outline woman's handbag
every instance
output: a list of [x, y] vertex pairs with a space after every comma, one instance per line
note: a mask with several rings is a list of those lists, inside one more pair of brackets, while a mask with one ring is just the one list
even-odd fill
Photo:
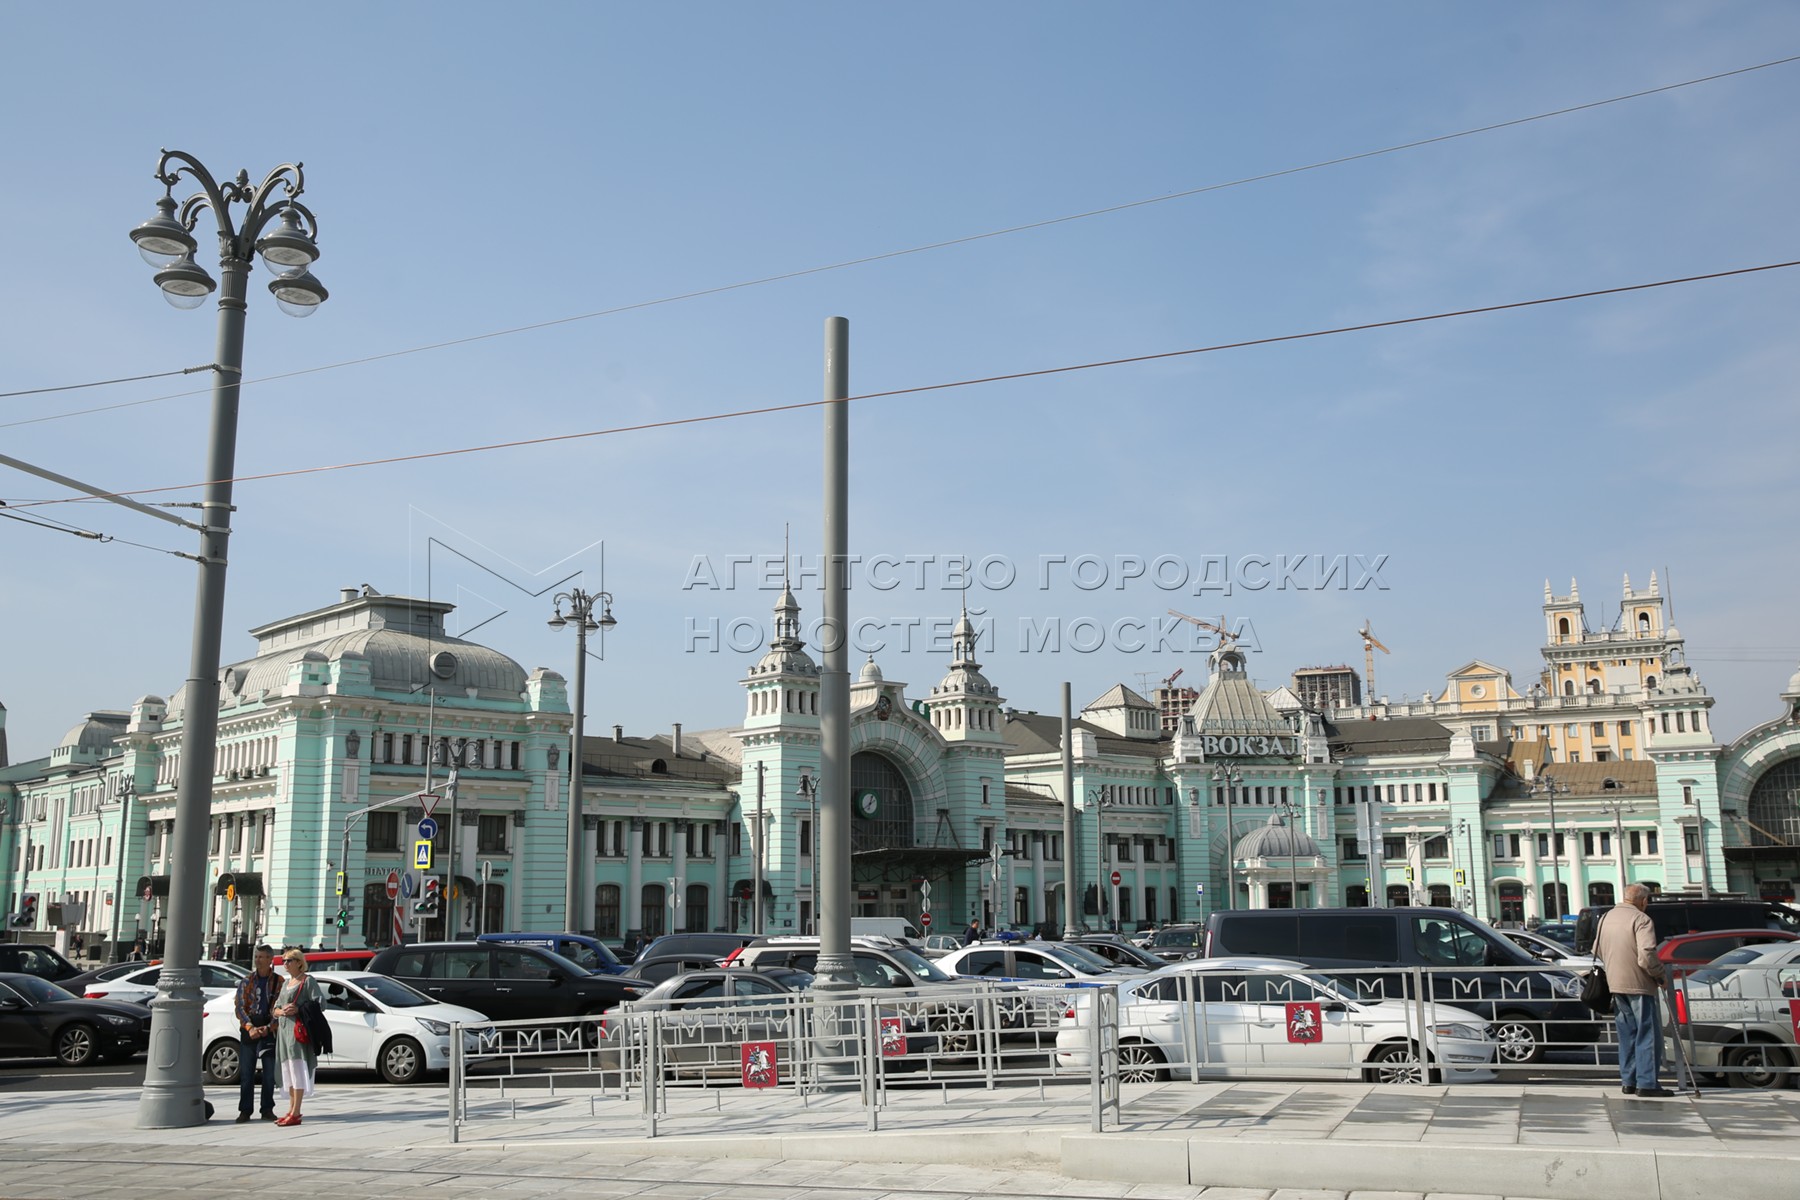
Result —
[[315, 1046], [319, 1054], [331, 1054], [333, 1049], [330, 1028], [318, 1001], [296, 998], [297, 1013], [295, 1035], [298, 1042]]
[[[1597, 1015], [1611, 1015], [1614, 1010], [1613, 994], [1603, 965], [1597, 960], [1595, 965], [1583, 979], [1580, 994], [1582, 1004]], [[1596, 927], [1593, 950], [1598, 951], [1600, 930]], [[1604, 916], [1599, 925], [1604, 924]]]

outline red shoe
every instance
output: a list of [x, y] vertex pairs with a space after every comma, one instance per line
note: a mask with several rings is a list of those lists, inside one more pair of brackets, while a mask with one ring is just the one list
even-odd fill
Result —
[[297, 1118], [292, 1114], [285, 1114], [275, 1120], [274, 1124], [279, 1127], [285, 1127], [297, 1123]]

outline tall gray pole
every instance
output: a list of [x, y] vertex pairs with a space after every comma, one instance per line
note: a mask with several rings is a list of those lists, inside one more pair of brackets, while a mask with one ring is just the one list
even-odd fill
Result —
[[825, 585], [821, 634], [821, 762], [818, 789], [820, 855], [814, 855], [821, 882], [813, 898], [821, 941], [816, 972], [828, 986], [851, 988], [856, 984], [851, 956], [849, 909], [851, 842], [849, 816], [848, 502], [848, 321], [844, 317], [827, 318], [824, 333], [824, 511]]
[[130, 823], [131, 802], [135, 794], [135, 788], [131, 776], [126, 776], [123, 781], [120, 794], [121, 806], [121, 817], [116, 843], [118, 857], [116, 881], [113, 897], [113, 911], [110, 924], [110, 944], [108, 950], [108, 961], [123, 961], [124, 957], [119, 951], [122, 911], [124, 904], [122, 892]]
[[232, 500], [247, 283], [251, 268], [248, 250], [227, 241], [221, 259], [221, 279], [211, 420], [189, 674], [185, 686], [164, 963], [152, 1009], [152, 1026], [136, 1126], [148, 1129], [187, 1127], [205, 1122], [201, 1061], [201, 1013], [203, 1002], [198, 968], [207, 883], [207, 838], [215, 764], [219, 698], [219, 672]]
[[568, 875], [565, 903], [565, 930], [578, 933], [585, 927], [576, 922], [581, 909], [581, 833], [585, 699], [587, 631], [591, 617], [588, 608], [577, 603], [575, 610], [577, 657], [575, 672], [575, 695], [570, 762], [567, 871]]
[[757, 764], [757, 798], [754, 834], [752, 845], [753, 865], [753, 933], [759, 936], [763, 935], [763, 873], [764, 841], [766, 837], [765, 814], [765, 786], [764, 779], [766, 764], [759, 760]]
[[1065, 681], [1062, 686], [1062, 723], [1061, 775], [1063, 798], [1064, 937], [1071, 940], [1080, 933], [1078, 918], [1078, 859], [1075, 850], [1077, 844], [1074, 794], [1072, 736], [1072, 701], [1071, 682]]

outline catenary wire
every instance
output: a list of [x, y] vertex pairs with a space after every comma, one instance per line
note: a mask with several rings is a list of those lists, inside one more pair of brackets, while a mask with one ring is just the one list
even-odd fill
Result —
[[[543, 321], [245, 380], [239, 386], [266, 383], [486, 341], [841, 270], [1113, 214], [1393, 154], [1617, 104], [1800, 61], [1800, 54], [1602, 99], [1310, 163], [1097, 208], [895, 250]], [[204, 388], [126, 402], [0, 423], [2, 429], [72, 418], [205, 394]], [[13, 396], [97, 386], [89, 384], [3, 394]]]
[[0, 393], [0, 399], [62, 392], [163, 378], [178, 375], [184, 375], [217, 369], [217, 364], [210, 364], [142, 375], [67, 385], [29, 389]]
[[[843, 398], [847, 402], [889, 398], [1035, 378], [1333, 336], [1642, 291], [1797, 267], [1800, 259], [1668, 279], [1302, 332], [1006, 373], [859, 394]], [[815, 408], [834, 402], [822, 399], [674, 418], [603, 429], [557, 434], [441, 450], [235, 476], [225, 482], [242, 483], [412, 462], [684, 426]], [[168, 485], [108, 493], [108, 497], [138, 496], [210, 486], [208, 481], [179, 485]], [[45, 500], [19, 508], [71, 502], [74, 498]]]
[[129, 540], [89, 530], [49, 517], [37, 518], [7, 511], [0, 507], [0, 518], [6, 518], [50, 531], [62, 533], [103, 544], [115, 543], [178, 557], [192, 557], [181, 552]]

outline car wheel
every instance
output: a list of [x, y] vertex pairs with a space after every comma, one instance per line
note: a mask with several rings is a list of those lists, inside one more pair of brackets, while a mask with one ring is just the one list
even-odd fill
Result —
[[1502, 1065], [1521, 1066], [1539, 1062], [1544, 1055], [1542, 1026], [1521, 1014], [1514, 1013], [1498, 1015], [1491, 1030], [1497, 1045], [1497, 1058]]
[[1792, 1064], [1785, 1050], [1768, 1043], [1758, 1042], [1731, 1047], [1724, 1055], [1724, 1065], [1731, 1069], [1725, 1076], [1727, 1085], [1770, 1090], [1781, 1089], [1792, 1085], [1793, 1077], [1787, 1070]]
[[390, 1084], [403, 1085], [415, 1082], [425, 1070], [425, 1056], [422, 1046], [412, 1038], [403, 1036], [392, 1039], [383, 1046], [378, 1062], [378, 1068], [384, 1080]]
[[1366, 1082], [1398, 1084], [1416, 1084], [1421, 1082], [1422, 1066], [1416, 1046], [1411, 1043], [1392, 1043], [1378, 1047], [1368, 1060], [1372, 1065], [1365, 1069], [1364, 1076]]
[[72, 1067], [89, 1066], [98, 1056], [98, 1043], [94, 1027], [78, 1022], [63, 1027], [56, 1036], [54, 1047], [55, 1056], [62, 1065]]
[[1150, 1083], [1160, 1081], [1164, 1076], [1165, 1059], [1156, 1047], [1140, 1043], [1130, 1043], [1119, 1046], [1119, 1062], [1120, 1080], [1124, 1083]]
[[223, 1085], [238, 1083], [240, 1073], [240, 1047], [238, 1041], [231, 1039], [220, 1039], [209, 1047], [204, 1057], [204, 1070], [210, 1082]]
[[977, 1036], [974, 1029], [974, 1017], [972, 1012], [956, 1011], [932, 1019], [929, 1028], [936, 1034], [939, 1054], [947, 1056], [965, 1056], [974, 1054], [977, 1049]]

